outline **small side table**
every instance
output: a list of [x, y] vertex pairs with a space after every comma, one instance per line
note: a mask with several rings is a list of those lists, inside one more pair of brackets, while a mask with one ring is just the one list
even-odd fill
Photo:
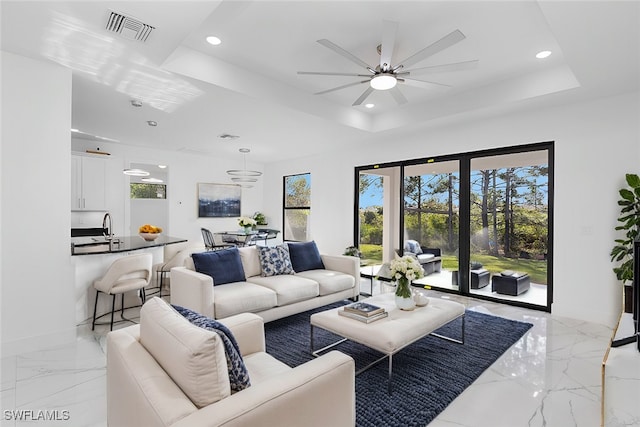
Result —
[[488, 270], [483, 268], [481, 269], [470, 270], [471, 276], [471, 289], [478, 289], [483, 288], [489, 284], [490, 274]]

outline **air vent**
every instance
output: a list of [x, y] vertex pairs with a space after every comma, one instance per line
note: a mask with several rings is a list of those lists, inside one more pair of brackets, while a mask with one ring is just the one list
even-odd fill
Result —
[[118, 13], [111, 11], [108, 20], [106, 27], [107, 30], [117, 33], [128, 39], [145, 42], [152, 31], [155, 27], [145, 24], [134, 18]]

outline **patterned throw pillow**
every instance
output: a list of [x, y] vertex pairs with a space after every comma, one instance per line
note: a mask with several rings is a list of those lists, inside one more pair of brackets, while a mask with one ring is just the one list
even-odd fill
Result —
[[202, 315], [191, 310], [177, 305], [171, 305], [174, 309], [194, 325], [217, 333], [220, 337], [224, 345], [230, 384], [232, 394], [247, 388], [251, 385], [248, 372], [243, 360], [237, 343], [231, 331], [223, 324], [215, 320]]
[[410, 252], [417, 255], [422, 253], [422, 250], [419, 243], [417, 241], [413, 240], [408, 240], [405, 242], [405, 246], [404, 250], [408, 252]]
[[288, 249], [285, 245], [279, 245], [281, 246], [269, 247], [258, 247], [259, 253], [259, 257], [262, 271], [261, 274], [263, 277], [287, 274], [294, 274], [295, 272], [292, 266]]

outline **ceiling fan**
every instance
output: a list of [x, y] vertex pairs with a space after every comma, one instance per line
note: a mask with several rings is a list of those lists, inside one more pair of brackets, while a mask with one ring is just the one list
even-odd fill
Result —
[[450, 86], [445, 84], [409, 78], [411, 76], [433, 72], [454, 71], [473, 68], [477, 66], [479, 60], [475, 60], [411, 69], [407, 68], [465, 39], [464, 34], [458, 30], [454, 31], [402, 61], [398, 61], [394, 66], [392, 61], [398, 22], [383, 20], [382, 43], [376, 47], [380, 57], [379, 65], [373, 67], [346, 50], [326, 39], [316, 41], [367, 70], [368, 74], [332, 72], [297, 71], [301, 75], [350, 76], [367, 78], [362, 80], [315, 93], [319, 95], [362, 84], [369, 83], [369, 87], [358, 97], [352, 105], [356, 106], [361, 105], [374, 90], [388, 90], [399, 105], [409, 102], [396, 85], [400, 83], [428, 89], [436, 87], [445, 88]]

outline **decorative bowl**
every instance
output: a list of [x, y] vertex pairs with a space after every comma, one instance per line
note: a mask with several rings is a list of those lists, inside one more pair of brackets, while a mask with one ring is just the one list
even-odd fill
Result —
[[146, 241], [153, 241], [159, 237], [161, 233], [139, 233], [140, 236]]

